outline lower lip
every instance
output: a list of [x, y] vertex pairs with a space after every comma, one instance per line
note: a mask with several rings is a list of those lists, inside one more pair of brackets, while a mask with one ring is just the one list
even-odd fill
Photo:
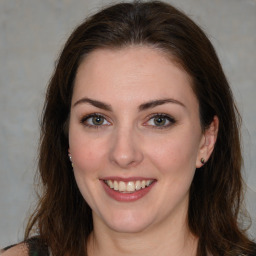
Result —
[[111, 189], [102, 179], [101, 181], [102, 183], [105, 191], [110, 197], [117, 201], [124, 202], [130, 202], [138, 200], [143, 197], [149, 192], [156, 182], [155, 181], [149, 186], [143, 189], [138, 190], [138, 191], [128, 193], [124, 193]]

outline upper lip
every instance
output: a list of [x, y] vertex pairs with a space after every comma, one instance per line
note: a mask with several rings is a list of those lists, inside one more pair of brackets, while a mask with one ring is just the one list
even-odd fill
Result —
[[100, 180], [111, 180], [120, 181], [127, 182], [131, 181], [144, 180], [156, 180], [155, 178], [141, 177], [135, 177], [137, 176], [133, 177], [135, 176], [131, 177], [127, 177], [113, 176], [110, 176], [106, 177], [100, 178]]

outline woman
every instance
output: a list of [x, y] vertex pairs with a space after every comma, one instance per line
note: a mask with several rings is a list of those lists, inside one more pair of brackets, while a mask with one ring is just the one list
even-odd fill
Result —
[[201, 29], [185, 15], [171, 6], [161, 2], [135, 2], [118, 4], [105, 9], [89, 18], [74, 31], [65, 45], [48, 88], [42, 122], [39, 167], [39, 171], [42, 182], [42, 194], [37, 207], [28, 224], [25, 236], [25, 243], [7, 249], [2, 255], [26, 255], [34, 253], [40, 255], [132, 255], [256, 255], [253, 251], [254, 244], [248, 239], [238, 223], [241, 212], [242, 188], [241, 165], [242, 161], [239, 138], [240, 118], [234, 103], [230, 89], [213, 47]]

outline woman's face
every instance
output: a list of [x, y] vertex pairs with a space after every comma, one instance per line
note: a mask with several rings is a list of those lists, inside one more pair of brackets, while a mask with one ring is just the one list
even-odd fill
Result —
[[196, 167], [201, 167], [200, 158], [204, 156], [205, 137], [200, 126], [198, 101], [192, 90], [189, 76], [185, 72], [158, 50], [147, 47], [132, 46], [118, 50], [102, 49], [93, 51], [80, 65], [76, 76], [72, 100], [69, 130], [69, 151], [72, 157], [75, 178], [82, 195], [90, 206], [93, 213], [94, 225], [102, 225], [113, 230], [121, 232], [136, 232], [160, 225], [184, 223], [187, 215], [189, 191]]

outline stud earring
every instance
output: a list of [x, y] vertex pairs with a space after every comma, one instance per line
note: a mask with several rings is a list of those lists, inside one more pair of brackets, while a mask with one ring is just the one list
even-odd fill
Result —
[[69, 152], [68, 156], [72, 166], [73, 168], [73, 164], [71, 154]]
[[201, 158], [200, 161], [204, 166], [205, 163], [205, 159], [203, 158]]

